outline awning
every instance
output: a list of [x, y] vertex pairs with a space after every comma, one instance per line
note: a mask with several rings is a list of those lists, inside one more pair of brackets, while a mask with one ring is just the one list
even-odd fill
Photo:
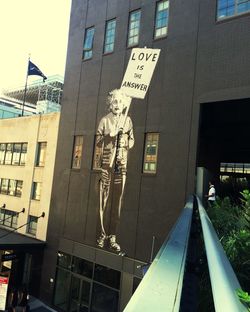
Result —
[[[46, 242], [18, 233], [10, 231], [6, 229], [1, 229], [0, 227], [0, 250], [20, 250], [25, 251], [26, 249], [37, 248], [42, 248], [45, 246]], [[9, 234], [6, 236], [4, 235]]]

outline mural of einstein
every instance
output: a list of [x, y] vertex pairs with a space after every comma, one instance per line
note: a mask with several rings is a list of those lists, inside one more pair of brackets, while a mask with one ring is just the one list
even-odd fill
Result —
[[[100, 167], [99, 194], [99, 214], [100, 218], [101, 232], [97, 242], [98, 247], [102, 248], [108, 246], [113, 252], [120, 252], [121, 248], [117, 240], [117, 232], [120, 220], [121, 209], [126, 179], [128, 152], [134, 145], [133, 125], [131, 119], [127, 114], [131, 100], [131, 98], [123, 93], [121, 89], [115, 89], [109, 93], [107, 100], [110, 112], [100, 120], [97, 131], [96, 141], [97, 147], [101, 148]], [[110, 220], [109, 229], [105, 228], [107, 214], [107, 204], [110, 199], [110, 186], [113, 185], [112, 204], [112, 214]]]

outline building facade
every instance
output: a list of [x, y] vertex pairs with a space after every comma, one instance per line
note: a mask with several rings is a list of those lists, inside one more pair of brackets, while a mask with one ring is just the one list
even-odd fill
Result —
[[6, 256], [10, 254], [14, 257], [12, 262], [0, 261], [0, 272], [7, 272], [10, 276], [11, 286], [19, 286], [24, 283], [37, 294], [39, 287], [38, 279], [41, 273], [41, 266], [43, 251], [46, 239], [52, 185], [58, 129], [60, 113], [50, 113], [52, 114], [27, 116], [19, 118], [0, 119], [0, 170], [1, 174], [0, 179], [0, 251], [2, 261]]
[[[62, 112], [60, 125], [47, 240], [41, 287], [41, 297], [60, 311], [122, 311], [142, 277], [141, 266], [151, 261], [178, 218], [188, 195], [196, 191], [196, 167], [206, 168], [215, 179], [219, 180], [221, 163], [249, 163], [250, 148], [247, 142], [250, 89], [250, 43], [249, 39], [250, 13], [249, 1], [234, 0], [229, 2], [218, 0], [193, 1], [107, 0], [73, 0], [72, 6]], [[133, 98], [129, 107], [126, 96], [112, 91], [120, 88], [131, 52], [134, 47], [161, 49], [160, 56], [146, 97], [142, 100]], [[125, 116], [123, 125], [117, 128], [120, 121], [120, 116]]]

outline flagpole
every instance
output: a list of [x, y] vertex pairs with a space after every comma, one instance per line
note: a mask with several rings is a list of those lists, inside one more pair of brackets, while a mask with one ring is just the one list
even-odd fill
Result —
[[28, 65], [26, 79], [25, 87], [24, 91], [24, 95], [22, 108], [22, 112], [21, 116], [23, 116], [24, 112], [24, 108], [26, 99], [27, 87], [28, 76], [29, 66], [30, 57], [29, 55], [28, 61]]

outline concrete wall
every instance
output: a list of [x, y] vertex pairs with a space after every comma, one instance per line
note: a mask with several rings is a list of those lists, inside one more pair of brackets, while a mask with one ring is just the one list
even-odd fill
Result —
[[[6, 209], [13, 211], [20, 211], [25, 207], [25, 213], [20, 213], [18, 220], [18, 227], [28, 222], [28, 215], [39, 216], [45, 211], [45, 218], [38, 218], [38, 222], [36, 238], [42, 240], [46, 240], [48, 219], [51, 193], [57, 140], [60, 113], [52, 113], [52, 114], [15, 118], [0, 120], [0, 143], [10, 143], [27, 142], [28, 144], [26, 164], [24, 166], [4, 165], [0, 165], [0, 177], [3, 178], [22, 180], [23, 182], [22, 196], [20, 198], [6, 195], [0, 194], [0, 204], [6, 203]], [[37, 142], [47, 142], [46, 158], [44, 167], [35, 167], [35, 163], [37, 151]], [[42, 182], [41, 201], [32, 200], [32, 182]], [[19, 229], [18, 232], [26, 235], [26, 226]]]

